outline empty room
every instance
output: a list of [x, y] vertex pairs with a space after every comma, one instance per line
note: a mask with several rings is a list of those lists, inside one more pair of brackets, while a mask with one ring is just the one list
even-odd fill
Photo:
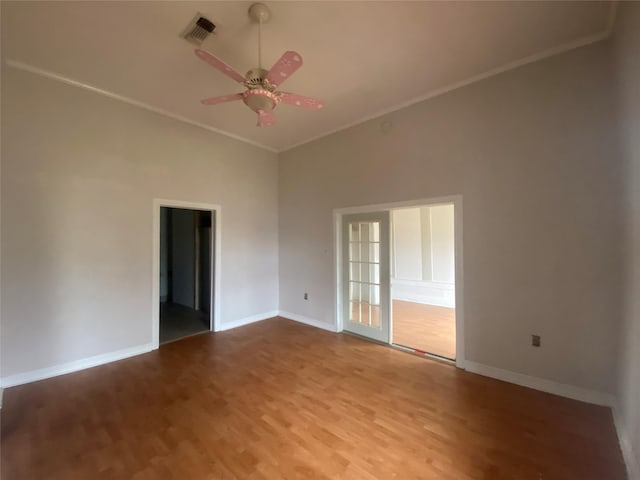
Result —
[[640, 2], [580, 1], [429, 2], [423, 1], [228, 1], [0, 1], [1, 36], [0, 215], [0, 478], [5, 479], [299, 479], [640, 480]]

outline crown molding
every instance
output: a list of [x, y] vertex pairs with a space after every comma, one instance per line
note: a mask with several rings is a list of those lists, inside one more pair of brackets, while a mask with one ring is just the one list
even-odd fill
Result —
[[281, 148], [274, 148], [212, 126], [192, 120], [186, 117], [116, 93], [82, 82], [73, 79], [57, 73], [15, 60], [9, 59], [5, 62], [7, 66], [38, 75], [99, 94], [155, 113], [185, 123], [207, 130], [274, 153], [282, 153], [342, 131], [362, 124], [400, 110], [511, 70], [588, 45], [604, 40], [612, 35], [615, 23], [618, 6], [618, 0], [613, 0], [611, 5], [606, 27], [602, 32], [577, 39], [567, 43], [544, 51], [506, 64], [432, 91], [358, 119], [304, 140]]
[[443, 87], [388, 108], [366, 116], [298, 143], [279, 149], [277, 153], [282, 153], [342, 131], [362, 124], [416, 104], [450, 92], [511, 70], [591, 44], [604, 40], [610, 36], [615, 18], [615, 5], [612, 5], [612, 12], [610, 16], [607, 29], [599, 33], [578, 39], [573, 41], [515, 61]]
[[95, 93], [109, 98], [129, 104], [163, 116], [222, 135], [247, 144], [267, 150], [274, 153], [279, 153], [276, 149], [253, 141], [243, 137], [211, 126], [200, 122], [195, 121], [180, 115], [151, 105], [120, 94], [84, 83], [54, 72], [12, 59], [8, 59], [5, 63], [9, 67], [34, 74]]

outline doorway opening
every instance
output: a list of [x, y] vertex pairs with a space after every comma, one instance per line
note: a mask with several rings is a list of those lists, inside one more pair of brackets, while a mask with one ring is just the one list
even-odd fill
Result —
[[160, 210], [159, 247], [159, 343], [163, 344], [212, 330], [212, 314], [214, 227], [214, 211], [162, 206]]
[[456, 358], [455, 266], [455, 251], [454, 204], [440, 204], [391, 210], [391, 257], [391, 286], [392, 344], [452, 360]]
[[464, 336], [462, 238], [462, 196], [454, 196], [334, 210], [336, 230], [336, 302], [337, 330], [351, 333], [421, 355], [455, 363], [459, 367], [464, 368]]

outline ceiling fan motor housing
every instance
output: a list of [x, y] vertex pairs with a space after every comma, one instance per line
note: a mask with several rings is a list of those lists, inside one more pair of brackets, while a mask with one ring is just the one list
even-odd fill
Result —
[[246, 79], [245, 86], [250, 89], [263, 88], [272, 91], [276, 88], [275, 87], [271, 87], [266, 79], [268, 73], [266, 70], [259, 68], [255, 68], [248, 71], [246, 75]]

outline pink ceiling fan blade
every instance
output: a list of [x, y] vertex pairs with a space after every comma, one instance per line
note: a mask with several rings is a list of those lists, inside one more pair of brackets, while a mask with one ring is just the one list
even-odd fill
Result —
[[301, 67], [303, 63], [301, 55], [293, 51], [286, 51], [274, 65], [268, 73], [266, 79], [273, 85], [277, 87], [293, 74], [297, 69]]
[[200, 49], [196, 49], [195, 53], [197, 57], [206, 62], [224, 74], [236, 81], [240, 83], [245, 83], [245, 78], [231, 67], [221, 60], [212, 54], [206, 51]]
[[257, 110], [258, 118], [257, 126], [270, 126], [274, 125], [276, 120], [275, 115], [273, 111]]
[[323, 108], [324, 104], [321, 100], [293, 93], [281, 92], [281, 101], [282, 103], [296, 106], [307, 109], [314, 110], [319, 110]]
[[200, 101], [203, 105], [213, 105], [226, 102], [241, 100], [244, 96], [240, 93], [236, 94], [233, 94], [216, 97], [206, 98]]

